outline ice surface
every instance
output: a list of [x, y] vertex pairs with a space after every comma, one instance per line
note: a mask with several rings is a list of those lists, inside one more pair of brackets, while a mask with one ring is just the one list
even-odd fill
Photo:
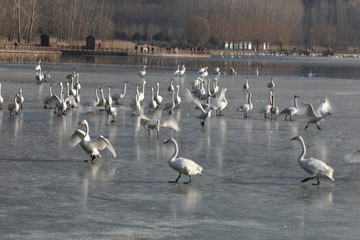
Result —
[[[360, 191], [359, 164], [345, 164], [344, 155], [359, 147], [360, 87], [358, 77], [360, 68], [353, 63], [359, 59], [300, 58], [283, 60], [241, 60], [213, 58], [209, 60], [181, 59], [137, 58], [135, 62], [112, 65], [92, 63], [72, 64], [57, 64], [43, 63], [43, 68], [51, 71], [51, 83], [65, 81], [73, 66], [80, 74], [81, 98], [83, 102], [94, 97], [94, 88], [111, 86], [113, 92], [120, 92], [124, 81], [129, 80], [127, 95], [121, 102], [126, 107], [134, 97], [136, 84], [142, 81], [135, 73], [147, 64], [145, 106], [149, 100], [151, 87], [160, 82], [160, 93], [166, 102], [171, 98], [166, 89], [177, 65], [185, 63], [188, 70], [184, 78], [173, 78], [181, 90], [182, 104], [173, 114], [181, 128], [179, 132], [161, 127], [159, 139], [154, 132], [149, 135], [137, 116], [132, 116], [130, 111], [122, 110], [113, 124], [103, 111], [90, 112], [87, 108], [72, 109], [64, 116], [58, 116], [48, 109], [43, 109], [42, 101], [48, 93], [48, 83], [37, 85], [34, 78], [36, 64], [2, 64], [0, 69], [4, 106], [0, 113], [1, 145], [0, 168], [0, 239], [220, 239], [357, 239], [360, 233]], [[219, 86], [228, 88], [226, 95], [229, 103], [221, 117], [212, 115], [202, 128], [196, 114], [195, 105], [185, 100], [185, 87], [190, 89], [198, 68], [206, 65], [211, 69], [218, 65], [224, 69], [234, 65], [240, 76], [219, 75]], [[313, 124], [305, 131], [306, 116], [295, 116], [293, 122], [284, 121], [282, 114], [277, 120], [264, 119], [257, 110], [268, 102], [267, 84], [271, 76], [275, 77], [276, 86], [274, 92], [279, 110], [292, 105], [294, 94], [300, 95], [299, 103], [306, 102], [318, 106], [327, 95], [335, 111], [321, 123], [321, 132]], [[90, 164], [83, 162], [90, 157], [78, 146], [72, 148], [68, 145], [71, 134], [78, 128], [85, 129], [77, 124], [82, 119], [88, 119], [92, 138], [102, 134], [112, 142], [118, 155], [114, 160], [107, 150], [102, 152], [103, 157]], [[300, 143], [289, 140], [296, 135], [302, 135], [308, 148], [307, 156], [323, 160], [335, 169], [335, 184], [322, 178], [320, 186], [299, 182], [309, 175], [298, 166], [297, 158], [301, 151]], [[183, 185], [188, 176], [182, 176], [178, 184], [167, 183], [179, 174], [169, 167], [167, 161], [174, 150], [171, 145], [163, 145], [163, 141], [170, 137], [176, 138], [179, 144], [179, 155], [192, 159], [204, 167], [203, 176], [194, 176], [191, 184]], [[247, 100], [242, 87], [248, 74], [254, 107], [246, 120], [236, 109]], [[15, 118], [9, 118], [7, 107], [20, 87], [24, 89], [24, 108]], [[145, 107], [145, 113], [148, 117], [164, 117], [166, 112], [149, 113]], [[311, 67], [316, 75], [312, 78], [305, 77]], [[256, 77], [254, 64], [258, 64], [260, 75]], [[55, 85], [52, 92], [59, 94], [59, 86]]]

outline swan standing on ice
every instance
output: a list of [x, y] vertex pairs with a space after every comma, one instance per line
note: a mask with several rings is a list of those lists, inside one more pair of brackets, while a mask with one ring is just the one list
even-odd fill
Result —
[[154, 97], [154, 100], [157, 102], [158, 108], [162, 102], [163, 99], [162, 96], [159, 95], [159, 84], [157, 81], [156, 86], [156, 93]]
[[138, 88], [137, 86], [137, 90], [139, 94], [139, 100], [141, 104], [144, 100], [145, 98], [145, 89], [146, 81], [144, 80], [142, 84], [142, 91], [140, 92], [139, 93]]
[[[211, 113], [213, 109], [213, 108], [210, 104], [208, 108], [204, 108], [204, 107], [198, 99], [192, 96], [192, 94], [189, 89], [186, 89], [188, 93], [189, 99], [191, 101], [195, 103], [196, 107], [196, 109], [200, 110], [201, 114], [196, 117], [200, 120], [201, 125], [203, 126], [205, 125], [205, 121], [211, 116]], [[210, 96], [207, 97], [210, 98]]]
[[52, 91], [52, 84], [49, 84], [49, 94], [46, 98], [45, 96], [44, 103], [44, 107], [45, 109], [50, 108], [51, 108], [52, 100], [52, 94], [53, 96]]
[[166, 102], [164, 107], [163, 109], [164, 111], [168, 111], [168, 114], [172, 114], [172, 111], [175, 107], [176, 106], [175, 101], [175, 93], [173, 90], [172, 95], [172, 97], [170, 102]]
[[140, 118], [140, 123], [143, 125], [145, 125], [148, 131], [149, 137], [150, 135], [150, 131], [152, 130], [156, 130], [157, 132], [157, 137], [159, 137], [159, 133], [160, 127], [168, 127], [174, 129], [175, 131], [179, 131], [179, 127], [177, 122], [176, 121], [172, 116], [168, 116], [164, 118], [160, 119], [151, 119], [143, 115], [141, 115]]
[[168, 162], [169, 166], [179, 173], [179, 175], [176, 179], [175, 181], [169, 181], [169, 183], [177, 183], [181, 176], [181, 174], [184, 174], [189, 176], [189, 181], [183, 183], [187, 184], [191, 183], [192, 179], [192, 175], [202, 175], [202, 172], [203, 168], [192, 160], [185, 158], [181, 157], [177, 157], [179, 151], [177, 141], [173, 138], [171, 138], [164, 141], [164, 144], [171, 143], [174, 145], [175, 149], [174, 154], [169, 158]]
[[157, 107], [157, 103], [154, 98], [154, 90], [155, 89], [151, 88], [151, 97], [149, 103], [148, 102], [149, 111], [153, 110], [155, 111]]
[[297, 103], [297, 99], [300, 98], [299, 96], [295, 95], [294, 98], [294, 106], [293, 106], [286, 108], [279, 113], [281, 114], [285, 114], [285, 121], [287, 121], [287, 117], [289, 116], [290, 117], [290, 121], [293, 121], [292, 116], [298, 113], [299, 112], [299, 108]]
[[236, 70], [232, 67], [230, 67], [230, 74], [233, 75], [237, 75], [237, 74]]
[[[275, 105], [275, 99], [273, 93], [271, 96], [271, 106], [270, 111], [271, 115], [271, 119], [277, 119], [277, 116], [279, 113], [280, 112], [278, 106]], [[275, 118], [272, 117], [275, 115]]]
[[116, 157], [116, 153], [114, 148], [108, 139], [107, 139], [101, 135], [99, 136], [95, 139], [91, 140], [89, 133], [89, 126], [87, 121], [86, 120], [82, 120], [77, 124], [82, 124], [86, 126], [86, 130], [85, 132], [79, 129], [75, 131], [72, 135], [70, 139], [70, 143], [72, 147], [74, 147], [78, 144], [80, 143], [80, 145], [84, 151], [90, 155], [90, 159], [89, 160], [85, 160], [85, 162], [91, 162], [96, 158], [100, 158], [102, 157], [99, 152], [99, 150], [104, 150], [102, 149], [107, 148], [112, 154], [114, 158]]
[[100, 100], [98, 94], [98, 88], [95, 88], [95, 99], [90, 99], [83, 104], [85, 106], [89, 107], [93, 107], [98, 106]]
[[244, 118], [248, 118], [248, 112], [252, 110], [253, 109], [253, 105], [251, 100], [252, 96], [252, 93], [249, 92], [248, 95], [248, 102], [240, 106], [237, 110], [241, 112], [243, 112], [244, 116]]
[[124, 83], [122, 93], [116, 93], [112, 96], [112, 100], [113, 100], [115, 104], [119, 105], [120, 103], [120, 99], [124, 98], [126, 94], [126, 90], [128, 82], [129, 81], [124, 81]]
[[215, 103], [211, 103], [211, 105], [215, 111], [217, 116], [221, 116], [222, 114], [222, 112], [226, 107], [228, 103], [226, 98], [225, 95], [227, 88], [223, 88], [221, 91], [221, 93], [218, 99], [217, 98]]
[[175, 80], [171, 79], [169, 83], [169, 85], [167, 89], [167, 90], [170, 96], [174, 91], [174, 87], [173, 82]]
[[14, 113], [14, 117], [16, 115], [18, 115], [18, 110], [19, 112], [20, 107], [17, 101], [18, 95], [16, 94], [14, 98], [14, 102], [9, 104], [8, 103], [8, 108], [10, 116], [11, 118], [12, 116], [12, 112]]
[[301, 167], [308, 173], [312, 176], [307, 178], [306, 178], [301, 181], [301, 182], [305, 182], [312, 179], [316, 178], [317, 179], [317, 183], [313, 183], [313, 185], [319, 185], [320, 183], [319, 178], [327, 178], [333, 181], [335, 181], [333, 177], [333, 174], [334, 170], [324, 162], [320, 160], [313, 158], [305, 159], [304, 157], [306, 153], [306, 147], [303, 139], [300, 135], [295, 137], [290, 140], [296, 140], [300, 142], [302, 147], [302, 152], [298, 158], [298, 162], [300, 166]]
[[272, 91], [269, 91], [269, 104], [266, 105], [260, 108], [258, 112], [262, 114], [264, 114], [264, 118], [268, 118], [268, 114], [271, 114], [272, 100]]
[[309, 118], [309, 119], [305, 128], [306, 129], [308, 128], [310, 124], [315, 124], [320, 131], [321, 129], [319, 125], [320, 125], [321, 121], [323, 121], [325, 117], [331, 115], [332, 108], [327, 98], [325, 98], [325, 101], [318, 107], [316, 111], [314, 109], [312, 105], [313, 104], [305, 104], [307, 111], [307, 115]]
[[174, 76], [180, 76], [180, 66], [178, 65], [176, 70], [174, 72]]
[[138, 72], [138, 74], [140, 77], [144, 77], [146, 74], [146, 65], [142, 67], [144, 68], [142, 70]]
[[20, 109], [23, 109], [23, 106], [22, 105], [24, 101], [23, 92], [22, 88], [20, 88], [18, 94], [17, 93], [17, 98], [16, 100], [20, 106]]
[[104, 107], [106, 104], [106, 100], [104, 96], [103, 89], [103, 88], [98, 89], [100, 90], [100, 94], [99, 101], [97, 105], [98, 106]]
[[181, 102], [181, 97], [179, 95], [179, 85], [176, 85], [175, 90], [175, 97], [174, 99], [175, 107], [178, 108]]

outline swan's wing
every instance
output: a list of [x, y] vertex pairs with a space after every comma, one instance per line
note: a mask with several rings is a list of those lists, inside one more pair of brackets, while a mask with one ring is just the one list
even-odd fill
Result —
[[203, 107], [201, 103], [198, 99], [193, 97], [190, 91], [190, 89], [189, 91], [186, 87], [188, 94], [188, 96], [190, 96], [192, 103], [193, 101], [202, 112], [206, 113], [206, 112]]
[[320, 160], [314, 158], [310, 158], [303, 162], [304, 166], [308, 169], [314, 173], [318, 172], [327, 173], [332, 173], [334, 170], [324, 162]]
[[349, 153], [344, 156], [345, 162], [350, 163], [359, 163], [360, 161], [360, 150], [354, 150], [353, 152]]
[[76, 107], [78, 106], [74, 97], [74, 96], [71, 95], [69, 96], [65, 99], [65, 103], [72, 105]]
[[311, 117], [315, 117], [317, 116], [315, 111], [312, 105], [313, 104], [307, 103], [305, 105], [299, 108], [298, 114], [301, 115], [305, 115]]
[[316, 113], [320, 115], [321, 116], [325, 115], [324, 114], [330, 113], [334, 110], [333, 109], [327, 97], [326, 97], [324, 102], [320, 104], [318, 108], [316, 109]]
[[72, 135], [70, 139], [70, 143], [69, 143], [71, 147], [75, 147], [76, 145], [82, 141], [85, 136], [86, 135], [84, 131], [78, 129], [78, 130], [75, 131]]
[[150, 119], [144, 115], [142, 113], [140, 116], [140, 122], [142, 125], [146, 125], [147, 123], [151, 121], [151, 119]]
[[104, 150], [102, 149], [107, 148], [112, 154], [114, 158], [117, 156], [116, 152], [114, 148], [111, 143], [110, 143], [108, 139], [107, 139], [101, 135], [100, 135], [92, 142], [93, 146], [100, 150]]
[[165, 127], [169, 127], [174, 129], [175, 131], [179, 131], [179, 127], [177, 122], [172, 116], [168, 116], [160, 120], [160, 122], [161, 126]]

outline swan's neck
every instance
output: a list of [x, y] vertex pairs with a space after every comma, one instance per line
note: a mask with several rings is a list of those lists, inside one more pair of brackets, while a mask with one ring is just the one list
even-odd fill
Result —
[[[52, 85], [49, 85], [49, 93], [51, 97], [52, 95]], [[1, 87], [0, 85], [0, 89], [1, 91]]]
[[300, 141], [302, 147], [302, 151], [298, 158], [298, 161], [302, 161], [300, 160], [304, 159], [304, 157], [306, 153], [306, 147], [304, 142], [301, 138]]
[[84, 136], [89, 136], [89, 126], [87, 122], [85, 122], [86, 130], [86, 135]]
[[271, 106], [272, 104], [272, 94], [270, 90], [269, 92], [269, 100]]
[[122, 95], [125, 95], [126, 93], [126, 87], [127, 83], [125, 82], [123, 87], [123, 91]]
[[110, 91], [111, 87], [109, 87], [109, 89], [108, 96], [110, 100], [111, 96], [111, 92], [110, 94], [111, 89]]
[[154, 99], [154, 91], [152, 87], [151, 90], [151, 99]]
[[156, 94], [158, 97], [159, 93], [159, 85], [157, 85]]
[[175, 149], [173, 155], [169, 158], [169, 162], [170, 162], [176, 159], [176, 158], [178, 154], [178, 150], [179, 152], [178, 147], [178, 146], [176, 142], [173, 142]]
[[294, 97], [294, 105], [297, 110], [298, 108], [297, 97]]

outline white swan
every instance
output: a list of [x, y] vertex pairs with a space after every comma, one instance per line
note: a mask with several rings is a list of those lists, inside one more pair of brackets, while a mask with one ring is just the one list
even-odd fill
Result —
[[302, 152], [298, 158], [298, 162], [300, 166], [301, 167], [308, 173], [312, 176], [307, 178], [306, 178], [301, 181], [301, 182], [305, 182], [311, 179], [317, 178], [317, 183], [316, 183], [312, 185], [319, 185], [320, 183], [319, 178], [327, 178], [333, 181], [335, 181], [333, 177], [333, 174], [334, 170], [324, 162], [320, 160], [312, 158], [306, 159], [304, 157], [306, 153], [306, 147], [303, 139], [300, 135], [295, 137], [290, 140], [296, 140], [300, 142], [302, 147]]
[[248, 99], [247, 97], [248, 102], [240, 106], [237, 110], [241, 112], [243, 112], [244, 116], [244, 118], [248, 118], [248, 112], [252, 110], [253, 109], [253, 105], [251, 100], [252, 96], [252, 94], [250, 91], [248, 94]]
[[249, 90], [249, 80], [247, 75], [245, 83], [243, 85], [243, 92], [248, 92]]
[[139, 94], [139, 100], [141, 104], [144, 100], [145, 98], [145, 89], [146, 81], [144, 80], [142, 84], [142, 91], [140, 92], [139, 93], [138, 88], [137, 86], [137, 90]]
[[111, 122], [115, 122], [115, 119], [120, 109], [127, 110], [127, 108], [125, 107], [119, 107], [119, 108], [112, 106], [112, 103], [105, 105], [105, 112], [107, 113], [108, 117], [112, 117], [112, 118]]
[[216, 76], [215, 78], [212, 83], [213, 83], [212, 86], [211, 90], [210, 88], [210, 93], [212, 97], [215, 97], [218, 92], [219, 92], [218, 79]]
[[176, 107], [178, 108], [181, 102], [181, 97], [179, 95], [179, 85], [176, 85], [175, 90], [175, 96], [174, 100], [175, 106]]
[[270, 88], [272, 91], [275, 86], [274, 77], [271, 77], [271, 79], [267, 86], [268, 86], [269, 90]]
[[150, 132], [151, 130], [155, 130], [157, 131], [157, 135], [159, 138], [159, 133], [160, 127], [168, 127], [174, 129], [175, 131], [179, 131], [179, 127], [177, 122], [176, 121], [172, 116], [168, 116], [164, 118], [160, 119], [151, 119], [143, 115], [141, 115], [140, 118], [140, 123], [146, 127], [148, 131], [149, 136], [150, 136]]
[[107, 148], [112, 154], [114, 158], [116, 157], [116, 153], [114, 148], [108, 139], [107, 139], [101, 135], [99, 136], [95, 139], [91, 140], [89, 133], [89, 126], [87, 121], [86, 120], [82, 120], [77, 124], [82, 124], [86, 126], [86, 130], [85, 132], [79, 129], [75, 131], [72, 135], [70, 139], [70, 143], [72, 147], [76, 147], [75, 146], [80, 143], [80, 145], [84, 151], [90, 155], [90, 159], [84, 161], [88, 162], [92, 162], [95, 158], [100, 158], [102, 157], [99, 152], [99, 150], [104, 150], [102, 149]]
[[151, 98], [148, 104], [149, 110], [149, 111], [154, 110], [156, 110], [157, 106], [157, 102], [155, 101], [154, 94], [154, 90], [155, 89], [151, 88]]
[[205, 67], [205, 68], [204, 72], [201, 73], [201, 77], [204, 78], [208, 76], [208, 69], [207, 71], [208, 67]]
[[51, 105], [53, 101], [52, 100], [52, 94], [53, 96], [52, 89], [52, 84], [49, 84], [49, 95], [46, 97], [45, 98], [43, 102], [44, 102], [44, 107], [45, 109], [50, 108], [51, 108]]
[[130, 107], [132, 111], [132, 115], [136, 115], [135, 114], [138, 116], [142, 113], [142, 109], [141, 104], [139, 100], [139, 95], [137, 91], [135, 94], [135, 99], [132, 100], [129, 104]]
[[221, 72], [219, 67], [218, 66], [216, 67], [215, 68], [213, 71], [215, 75], [220, 75]]
[[192, 175], [202, 175], [202, 172], [203, 168], [192, 160], [185, 158], [181, 157], [177, 157], [179, 151], [177, 141], [173, 138], [171, 138], [164, 141], [164, 144], [168, 143], [172, 143], [174, 145], [175, 149], [174, 154], [169, 158], [168, 162], [169, 166], [179, 173], [179, 175], [176, 179], [175, 181], [169, 181], [169, 183], [177, 183], [181, 176], [181, 174], [184, 174], [189, 176], [189, 181], [183, 183], [186, 184], [191, 183], [192, 179]]
[[146, 65], [142, 67], [144, 68], [142, 70], [138, 72], [138, 74], [140, 77], [144, 77], [146, 74]]
[[174, 76], [180, 76], [180, 66], [178, 65], [176, 70], [174, 72]]
[[184, 75], [186, 71], [186, 69], [185, 65], [182, 65], [182, 69], [181, 69], [179, 74], [181, 77], [184, 76]]
[[2, 95], [2, 84], [0, 81], [0, 106], [2, 110], [3, 106], [4, 99]]
[[124, 98], [126, 94], [126, 90], [128, 82], [129, 81], [124, 81], [122, 93], [116, 93], [112, 96], [112, 100], [113, 100], [115, 104], [119, 105], [120, 103], [120, 99]]
[[103, 89], [103, 88], [98, 89], [100, 90], [100, 94], [99, 101], [97, 105], [98, 106], [104, 107], [106, 104], [106, 100], [104, 96]]
[[41, 71], [42, 70], [41, 65], [41, 59], [39, 59], [38, 64], [35, 68], [35, 71]]
[[[64, 98], [63, 82], [60, 82], [60, 97], [56, 96], [57, 95], [52, 95], [52, 101], [55, 102], [55, 108], [57, 111], [58, 115], [66, 115], [66, 111], [68, 106], [73, 106], [77, 107], [77, 104], [74, 97], [73, 96], [69, 96], [66, 98]], [[56, 112], [55, 110], [54, 113]]]
[[164, 106], [163, 111], [168, 111], [168, 114], [172, 114], [172, 110], [174, 109], [176, 105], [175, 104], [175, 94], [173, 90], [172, 95], [172, 97], [170, 101], [171, 102], [166, 102]]
[[272, 91], [269, 91], [269, 104], [267, 104], [264, 106], [260, 108], [258, 112], [264, 115], [264, 118], [267, 118], [269, 113], [270, 114], [271, 114], [272, 100]]
[[169, 83], [169, 85], [167, 89], [167, 90], [170, 96], [174, 91], [174, 87], [173, 82], [175, 80], [171, 79]]
[[259, 75], [259, 71], [257, 66], [255, 73], [257, 77]]
[[159, 95], [159, 84], [157, 81], [156, 86], [156, 93], [154, 97], [154, 98], [157, 103], [158, 107], [160, 106], [163, 100], [162, 96]]
[[307, 112], [307, 116], [309, 117], [307, 124], [305, 127], [306, 130], [308, 128], [310, 124], [315, 124], [320, 131], [321, 129], [319, 125], [320, 125], [321, 121], [323, 121], [325, 117], [331, 115], [332, 109], [332, 108], [328, 99], [326, 97], [325, 100], [322, 104], [320, 104], [316, 111], [314, 109], [312, 105], [313, 104], [305, 104]]
[[197, 107], [196, 109], [200, 110], [202, 112], [197, 117], [200, 121], [201, 125], [203, 126], [205, 125], [205, 121], [211, 116], [211, 111], [212, 113], [213, 108], [210, 104], [209, 107], [210, 108], [204, 108], [200, 101], [196, 98], [193, 97], [192, 94], [189, 89], [187, 89], [188, 95], [190, 100], [195, 103]]
[[285, 121], [286, 121], [288, 116], [290, 117], [290, 121], [293, 121], [292, 116], [298, 113], [299, 112], [299, 108], [297, 103], [297, 99], [300, 98], [299, 96], [295, 95], [294, 98], [294, 106], [293, 106], [286, 108], [279, 113], [281, 114], [285, 114]]
[[[279, 112], [279, 107], [275, 105], [275, 99], [273, 94], [272, 93], [271, 100], [271, 107], [270, 111], [271, 115], [271, 119], [277, 119], [277, 115], [278, 115], [280, 111]], [[275, 114], [275, 118], [273, 117]]]
[[230, 71], [231, 75], [237, 75], [237, 74], [236, 70], [232, 67], [230, 67]]
[[24, 101], [23, 92], [22, 88], [20, 88], [18, 93], [17, 95], [17, 99], [16, 99], [19, 105], [20, 105], [20, 109], [23, 109], [23, 106], [22, 105]]
[[106, 105], [111, 105], [113, 102], [111, 94], [111, 86], [109, 86], [108, 89], [108, 97], [106, 99]]
[[225, 95], [227, 88], [223, 88], [221, 91], [221, 93], [218, 99], [217, 98], [215, 103], [211, 103], [212, 106], [215, 111], [217, 116], [221, 116], [222, 114], [222, 112], [226, 107], [228, 103], [226, 98]]
[[17, 96], [18, 98], [17, 93], [14, 98], [14, 102], [9, 104], [8, 103], [8, 108], [10, 116], [11, 117], [12, 117], [12, 113], [14, 113], [14, 117], [16, 115], [18, 115], [18, 110], [19, 112], [20, 107], [17, 101]]

